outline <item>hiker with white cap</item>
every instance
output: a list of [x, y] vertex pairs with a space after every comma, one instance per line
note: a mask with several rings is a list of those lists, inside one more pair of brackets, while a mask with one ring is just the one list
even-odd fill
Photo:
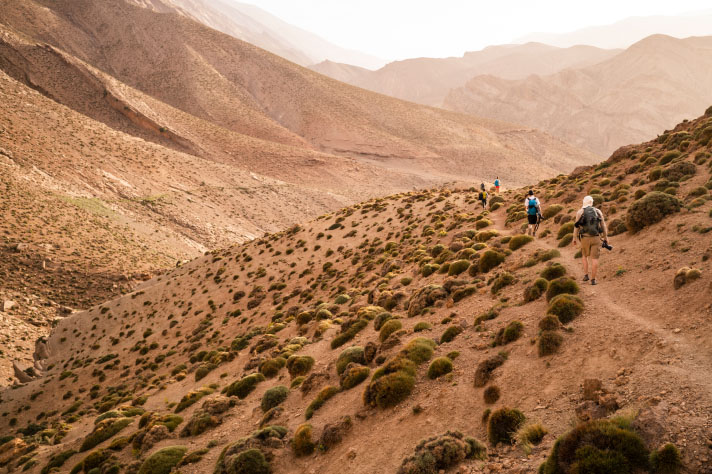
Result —
[[575, 229], [573, 243], [575, 247], [580, 242], [581, 247], [584, 275], [583, 281], [591, 281], [592, 286], [597, 284], [596, 278], [598, 269], [598, 263], [601, 248], [613, 249], [608, 245], [607, 234], [607, 228], [604, 217], [601, 211], [593, 206], [594, 200], [590, 195], [583, 198], [583, 207], [577, 212], [575, 220]]

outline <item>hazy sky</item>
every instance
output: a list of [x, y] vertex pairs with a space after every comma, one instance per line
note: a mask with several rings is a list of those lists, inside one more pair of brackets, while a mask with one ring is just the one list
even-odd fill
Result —
[[240, 0], [246, 3], [252, 3], [288, 22], [315, 33], [340, 46], [358, 50], [389, 60], [423, 56], [437, 57], [460, 56], [466, 51], [477, 50], [489, 45], [507, 43], [530, 32], [568, 32], [588, 26], [611, 23], [630, 16], [677, 14], [710, 9], [710, 0], [600, 0], [593, 2], [564, 0], [283, 0]]

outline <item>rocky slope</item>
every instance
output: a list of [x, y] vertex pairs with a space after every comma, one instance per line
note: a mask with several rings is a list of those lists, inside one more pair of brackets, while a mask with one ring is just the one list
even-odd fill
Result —
[[699, 115], [712, 100], [712, 92], [708, 86], [712, 78], [712, 37], [696, 37], [684, 39], [655, 35], [640, 41], [614, 57], [591, 66], [564, 70], [552, 75], [536, 75], [516, 80], [508, 80], [489, 75], [472, 78], [465, 86], [452, 90], [445, 101], [445, 108], [509, 121], [516, 117], [519, 121], [546, 131], [572, 144], [602, 155], [609, 154], [618, 147], [643, 140], [677, 123], [686, 117]]
[[[0, 461], [3, 470], [99, 472], [167, 472], [177, 464], [179, 472], [336, 472], [347, 468], [354, 473], [426, 473], [460, 464], [460, 472], [534, 472], [549, 458], [542, 472], [565, 472], [585, 457], [594, 467], [607, 459], [625, 472], [659, 472], [666, 458], [676, 473], [678, 449], [686, 472], [711, 472], [712, 398], [710, 319], [712, 303], [709, 233], [712, 228], [712, 107], [704, 117], [683, 123], [648, 143], [621, 148], [604, 163], [532, 185], [543, 203], [545, 217], [536, 240], [524, 238], [523, 189], [507, 191], [484, 212], [469, 189], [443, 189], [403, 193], [350, 206], [300, 226], [209, 254], [152, 279], [132, 293], [61, 320], [47, 341], [37, 345], [36, 379], [2, 393]], [[572, 218], [585, 194], [591, 194], [608, 219], [614, 251], [603, 255], [598, 287], [575, 283], [582, 278], [575, 248], [570, 247]], [[618, 443], [566, 454], [576, 435], [597, 432], [628, 443], [622, 455]]]

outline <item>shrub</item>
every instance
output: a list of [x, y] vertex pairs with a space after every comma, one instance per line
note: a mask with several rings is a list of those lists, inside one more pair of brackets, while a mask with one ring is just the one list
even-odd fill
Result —
[[500, 398], [501, 394], [499, 387], [493, 385], [486, 388], [483, 393], [484, 402], [487, 404], [493, 404], [497, 402]]
[[435, 379], [452, 371], [453, 367], [452, 361], [446, 357], [439, 357], [434, 359], [430, 365], [427, 374], [430, 379]]
[[414, 455], [405, 459], [396, 473], [401, 474], [430, 474], [440, 472], [456, 466], [467, 459], [487, 460], [486, 448], [474, 438], [466, 437], [461, 433], [448, 431], [447, 433], [421, 441], [416, 448]]
[[458, 275], [464, 272], [469, 268], [470, 264], [469, 260], [458, 260], [451, 263], [448, 271], [448, 275], [451, 276]]
[[234, 382], [226, 388], [225, 393], [229, 396], [236, 396], [241, 399], [246, 398], [256, 387], [261, 382], [266, 381], [265, 376], [259, 373], [255, 373], [244, 377], [238, 381]]
[[132, 422], [132, 418], [119, 418], [117, 419], [108, 419], [103, 421], [96, 425], [93, 431], [85, 437], [80, 448], [80, 452], [86, 451], [111, 438], [127, 426]]
[[242, 438], [228, 446], [223, 450], [218, 459], [214, 472], [214, 474], [269, 474], [273, 471], [265, 455], [260, 448], [274, 446], [275, 441], [283, 439], [287, 432], [286, 428], [279, 426], [269, 426], [254, 432], [250, 437]]
[[627, 214], [627, 226], [633, 232], [637, 232], [646, 227], [661, 221], [668, 215], [679, 212], [682, 206], [681, 201], [675, 197], [661, 192], [653, 191], [633, 203], [630, 207]]
[[560, 228], [557, 235], [557, 240], [561, 240], [562, 238], [568, 234], [572, 234], [574, 231], [574, 222], [568, 222], [564, 224], [560, 227]]
[[551, 300], [547, 313], [548, 314], [556, 316], [562, 324], [567, 324], [584, 312], [584, 306], [583, 301], [579, 297], [569, 294], [560, 294]]
[[494, 445], [501, 443], [513, 444], [514, 440], [514, 435], [525, 421], [525, 417], [523, 413], [516, 409], [502, 408], [491, 413], [489, 417], [487, 429], [488, 438], [491, 444]]
[[454, 340], [456, 336], [462, 333], [463, 329], [459, 326], [449, 326], [446, 330], [441, 337], [440, 342], [441, 344], [450, 342]]
[[217, 426], [220, 422], [218, 419], [205, 411], [199, 410], [194, 412], [190, 419], [186, 424], [181, 431], [181, 437], [197, 436], [211, 428]]
[[139, 474], [168, 474], [172, 471], [174, 467], [178, 465], [187, 451], [187, 448], [182, 446], [164, 447], [153, 454], [144, 461], [139, 470]]
[[507, 272], [503, 272], [496, 277], [493, 281], [491, 289], [491, 294], [496, 294], [502, 289], [515, 283], [515, 277], [511, 273]]
[[489, 358], [479, 363], [474, 376], [474, 387], [484, 387], [490, 379], [492, 372], [506, 361], [506, 357], [500, 354]]
[[527, 455], [531, 454], [531, 446], [540, 444], [544, 437], [549, 432], [539, 423], [535, 423], [533, 424], [526, 424], [519, 429], [515, 436], [517, 443], [524, 451]]
[[347, 390], [352, 388], [360, 384], [367, 378], [370, 373], [370, 368], [353, 363], [348, 365], [345, 371], [341, 374], [340, 383], [342, 389]]
[[543, 331], [552, 331], [557, 329], [560, 327], [561, 323], [557, 317], [552, 315], [548, 315], [539, 321], [539, 329]]
[[343, 350], [337, 359], [336, 366], [337, 374], [341, 375], [347, 367], [349, 363], [366, 364], [365, 355], [364, 349], [359, 346], [354, 346]]
[[479, 230], [489, 226], [493, 224], [492, 220], [486, 219], [482, 219], [478, 221], [475, 224], [476, 229]]
[[421, 269], [421, 273], [423, 277], [427, 277], [438, 271], [440, 269], [440, 265], [436, 264], [425, 264]]
[[563, 248], [571, 244], [571, 243], [573, 239], [573, 233], [569, 233], [559, 240], [558, 244], [557, 244], [559, 248]]
[[368, 323], [366, 319], [358, 319], [352, 324], [347, 327], [346, 330], [337, 335], [331, 342], [331, 348], [335, 349], [339, 347], [352, 339], [356, 336], [356, 334], [366, 327]]
[[555, 297], [561, 294], [569, 294], [574, 295], [578, 294], [579, 290], [578, 284], [572, 279], [567, 277], [560, 277], [550, 282], [546, 295], [547, 301], [551, 301]]
[[511, 321], [505, 328], [501, 328], [495, 338], [494, 345], [504, 345], [515, 341], [521, 336], [524, 326], [520, 321]]
[[486, 273], [503, 263], [505, 259], [505, 255], [502, 254], [493, 250], [486, 250], [479, 260], [479, 269], [481, 273]]
[[683, 468], [682, 459], [679, 451], [674, 444], [667, 444], [658, 450], [651, 453], [650, 459], [650, 463], [654, 473], [659, 474], [677, 474], [681, 472]]
[[405, 357], [416, 364], [420, 364], [429, 360], [432, 356], [437, 343], [431, 339], [420, 337], [417, 338], [413, 339], [407, 344], [403, 350]]
[[510, 250], [515, 251], [534, 240], [533, 237], [526, 235], [516, 235], [511, 238], [508, 244]]
[[551, 205], [546, 208], [541, 216], [545, 219], [549, 219], [553, 217], [560, 212], [563, 208], [563, 206], [559, 205]]
[[381, 329], [379, 335], [379, 340], [382, 342], [386, 340], [389, 336], [402, 328], [402, 324], [400, 320], [396, 319], [391, 319], [384, 324]]
[[401, 357], [396, 357], [375, 372], [369, 385], [364, 393], [364, 404], [384, 408], [396, 405], [408, 397], [414, 387], [415, 383], [416, 366], [414, 362], [408, 359]]
[[337, 387], [331, 386], [327, 386], [321, 390], [317, 396], [310, 404], [307, 408], [305, 415], [307, 420], [311, 419], [315, 411], [322, 407], [326, 401], [327, 401], [339, 392], [341, 390]]
[[[46, 466], [42, 469], [40, 474], [47, 474], [54, 468], [58, 468], [63, 466], [67, 459], [71, 458], [74, 454], [78, 453], [74, 450], [67, 450], [51, 456]], [[0, 446], [4, 443], [0, 442]]]
[[546, 291], [548, 287], [548, 283], [547, 279], [543, 278], [538, 278], [534, 283], [526, 288], [524, 292], [524, 301], [529, 302], [534, 301], [540, 298], [542, 294]]
[[538, 342], [538, 353], [540, 357], [551, 355], [557, 352], [561, 345], [563, 341], [563, 337], [555, 331], [543, 331], [539, 337]]
[[277, 375], [282, 367], [284, 367], [286, 362], [284, 358], [278, 357], [280, 358], [269, 359], [262, 362], [259, 367], [259, 372], [269, 379]]
[[[548, 266], [541, 271], [540, 276], [546, 280], [550, 281], [563, 276], [567, 273], [566, 269], [562, 264], [558, 263], [553, 264]], [[548, 289], [548, 282], [547, 287]]]
[[182, 398], [173, 412], [178, 413], [182, 411], [195, 403], [205, 396], [210, 394], [215, 391], [210, 387], [204, 387], [197, 391], [191, 391]]
[[313, 357], [307, 356], [291, 355], [287, 360], [286, 366], [289, 373], [292, 378], [306, 375], [310, 371], [313, 366], [315, 361]]
[[335, 304], [342, 305], [350, 301], [350, 296], [346, 294], [339, 294], [335, 299]]
[[374, 319], [374, 330], [379, 331], [385, 323], [389, 320], [393, 318], [392, 314], [388, 312], [384, 312], [380, 314]]
[[[453, 292], [452, 295], [453, 302], [457, 302], [477, 292], [477, 287], [473, 285], [469, 285], [458, 289]], [[473, 264], [472, 268], [476, 268]]]
[[312, 427], [309, 423], [300, 425], [295, 431], [295, 434], [292, 443], [292, 447], [294, 452], [297, 457], [305, 456], [313, 453], [316, 447], [316, 446], [312, 441]]
[[547, 460], [540, 468], [539, 472], [543, 474], [562, 474], [572, 472], [582, 472], [593, 473], [602, 472], [623, 473], [643, 471], [648, 471], [648, 451], [639, 435], [630, 429], [622, 427], [613, 420], [595, 420], [580, 425], [557, 440]]
[[262, 412], [266, 412], [271, 409], [279, 405], [285, 401], [289, 393], [289, 389], [286, 386], [280, 385], [269, 389], [265, 392], [262, 398], [261, 405]]
[[425, 322], [418, 322], [414, 327], [413, 331], [416, 332], [421, 332], [429, 329], [432, 327], [429, 323]]

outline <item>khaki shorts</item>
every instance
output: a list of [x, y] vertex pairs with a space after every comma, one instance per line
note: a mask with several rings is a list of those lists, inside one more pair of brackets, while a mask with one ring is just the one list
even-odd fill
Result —
[[594, 259], [598, 259], [600, 255], [601, 245], [601, 240], [599, 236], [583, 236], [581, 239], [581, 248], [583, 257], [590, 257]]

